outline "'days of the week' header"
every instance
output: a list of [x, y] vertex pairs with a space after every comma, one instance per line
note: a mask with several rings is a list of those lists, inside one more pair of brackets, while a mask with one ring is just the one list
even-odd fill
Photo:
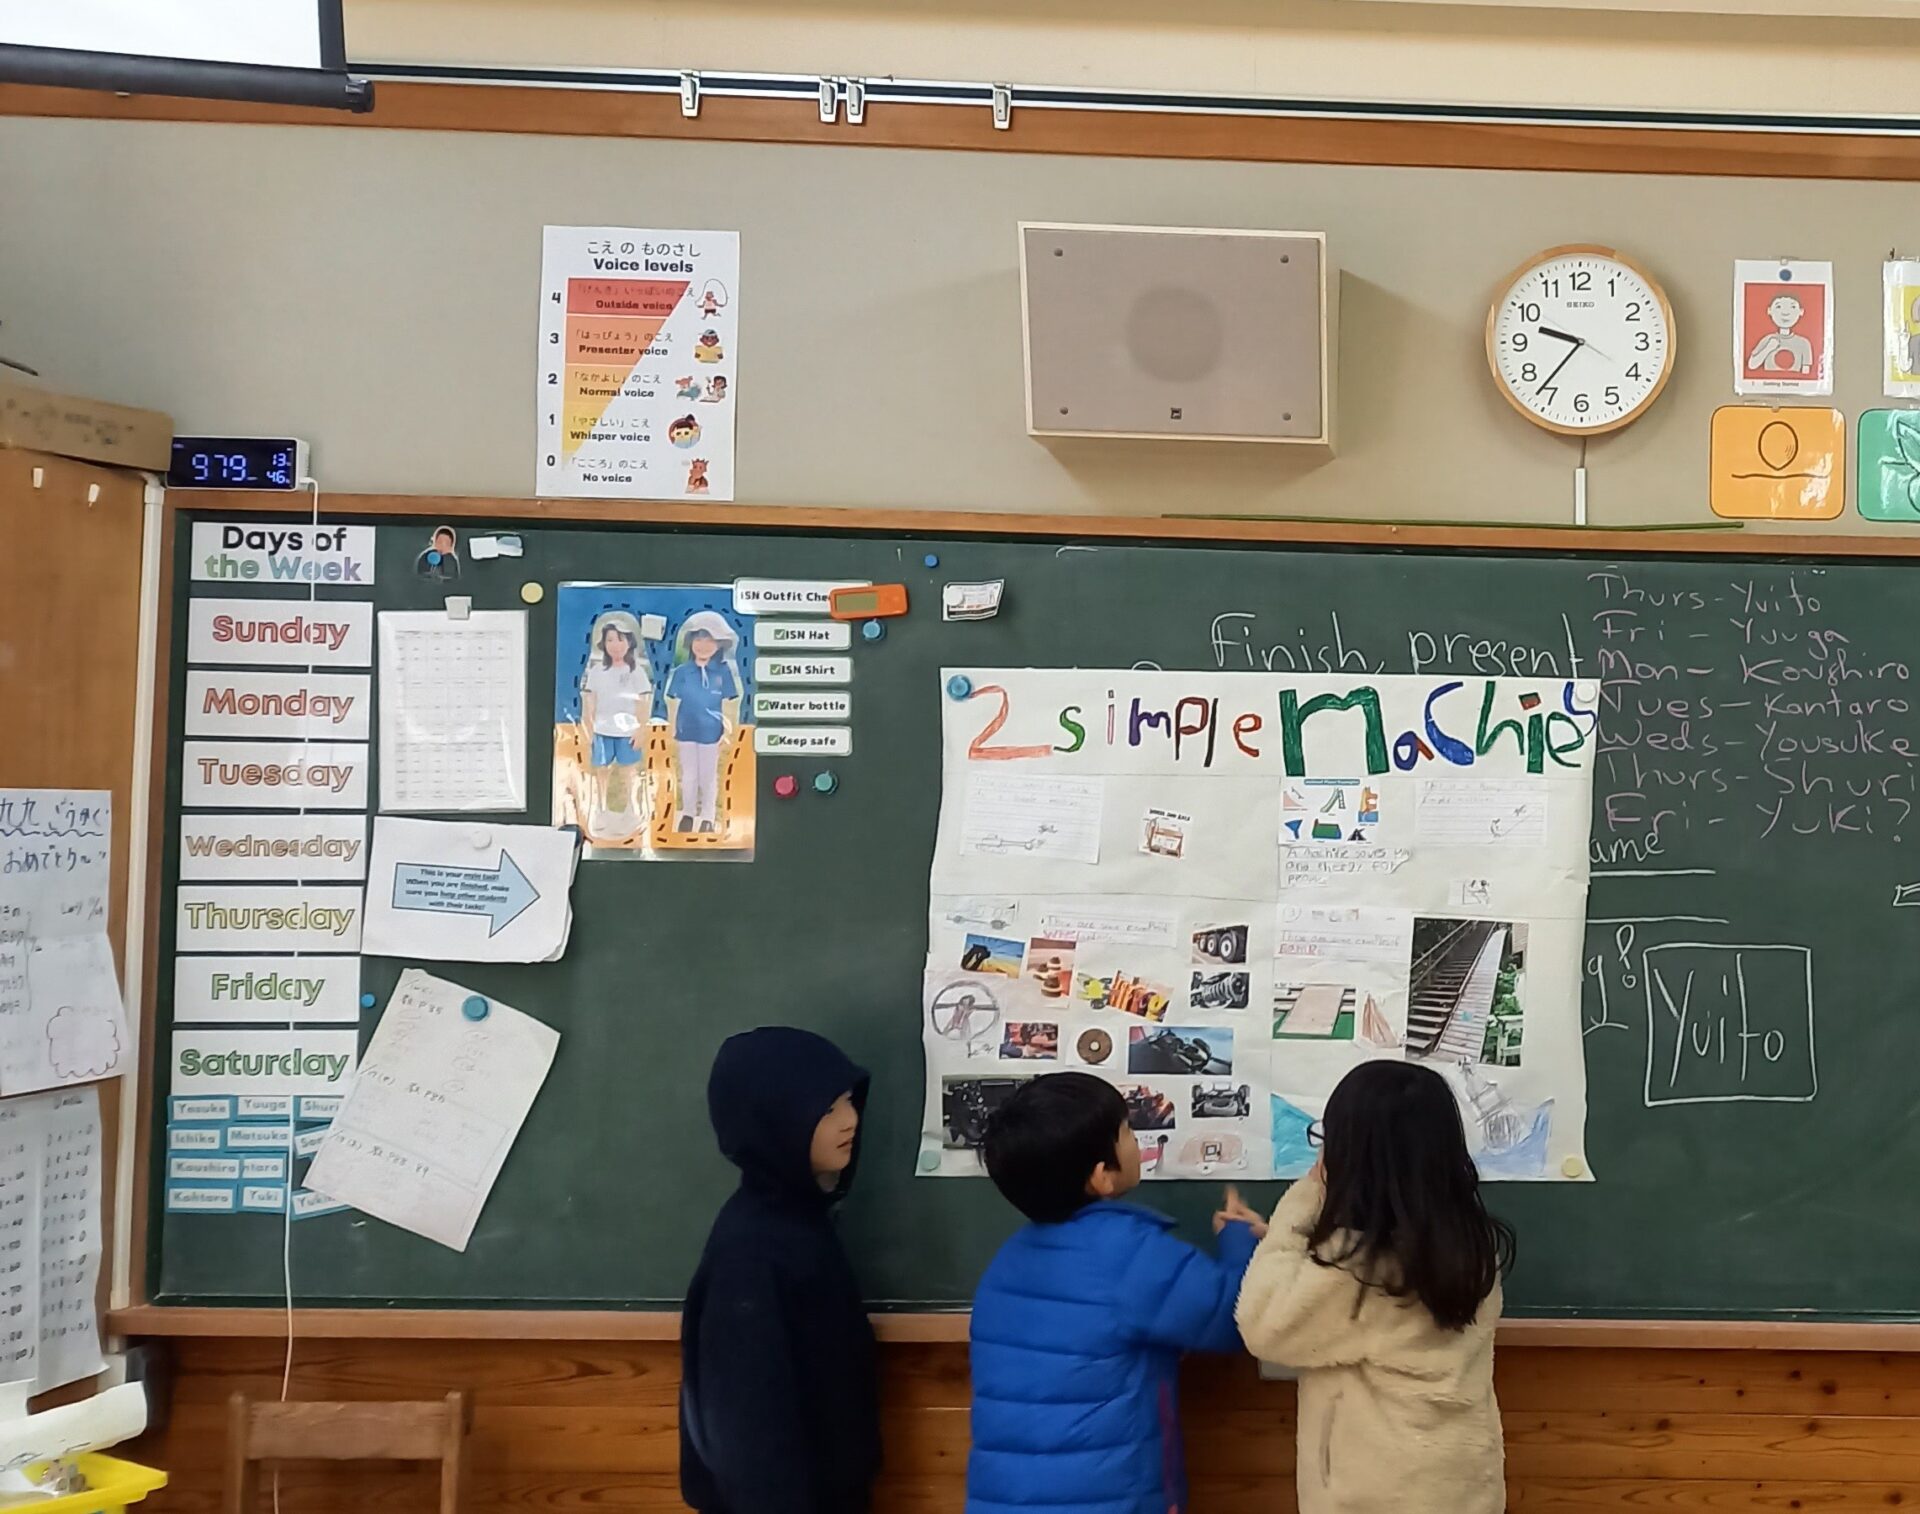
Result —
[[234, 522], [196, 522], [193, 527], [191, 578], [196, 581], [261, 582], [300, 584], [372, 585], [375, 574], [373, 526], [266, 525]]

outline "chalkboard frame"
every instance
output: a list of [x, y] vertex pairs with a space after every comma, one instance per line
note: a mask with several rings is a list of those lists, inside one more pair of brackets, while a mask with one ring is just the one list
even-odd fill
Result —
[[[1696, 527], [1573, 528], [1522, 524], [1400, 524], [1380, 521], [1188, 516], [1130, 517], [1044, 515], [443, 496], [360, 494], [327, 496], [324, 511], [336, 517], [430, 517], [530, 524], [629, 524], [636, 527], [936, 537], [1105, 539], [1139, 544], [1234, 543], [1624, 557], [1737, 555], [1776, 558], [1917, 558], [1920, 539], [1873, 532], [1818, 536], [1704, 523]], [[1920, 1349], [1920, 1323], [1860, 1321], [1680, 1319], [1516, 1319], [1501, 1326], [1502, 1344], [1524, 1346], [1896, 1351]], [[295, 1309], [294, 1330], [305, 1338], [604, 1340], [676, 1338], [680, 1316], [671, 1310], [344, 1308]], [[158, 1305], [147, 1299], [147, 1265], [129, 1267], [129, 1302], [106, 1313], [109, 1329], [127, 1335], [214, 1337], [280, 1336], [288, 1329], [288, 1312], [279, 1308]], [[129, 1257], [150, 1263], [160, 1227], [150, 1225], [159, 946], [157, 933], [148, 931], [133, 1160], [132, 1224], [121, 1235]], [[235, 498], [204, 490], [169, 494], [163, 527], [156, 658], [165, 667], [173, 654], [174, 536], [196, 517], [246, 512], [305, 514], [313, 507], [304, 496]], [[879, 1335], [889, 1341], [965, 1340], [966, 1313], [875, 1313]], [[168, 811], [165, 762], [156, 762], [149, 780], [147, 898], [158, 898]], [[151, 750], [164, 754], [170, 735], [166, 701], [155, 702]]]

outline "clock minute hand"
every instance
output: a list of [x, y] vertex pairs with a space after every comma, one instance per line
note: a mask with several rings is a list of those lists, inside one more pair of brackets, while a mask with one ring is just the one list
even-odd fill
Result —
[[1548, 374], [1536, 391], [1536, 394], [1542, 393], [1553, 381], [1584, 343], [1580, 343], [1571, 348], [1556, 367]]

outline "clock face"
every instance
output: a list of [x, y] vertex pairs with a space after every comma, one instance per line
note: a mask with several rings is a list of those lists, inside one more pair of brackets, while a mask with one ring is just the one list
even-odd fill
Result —
[[1535, 423], [1562, 434], [1587, 435], [1616, 430], [1637, 418], [1659, 394], [1670, 376], [1674, 347], [1673, 321], [1665, 296], [1651, 278], [1607, 249], [1574, 247], [1547, 252], [1516, 275], [1490, 310], [1487, 332], [1488, 355], [1496, 380], [1509, 400]]

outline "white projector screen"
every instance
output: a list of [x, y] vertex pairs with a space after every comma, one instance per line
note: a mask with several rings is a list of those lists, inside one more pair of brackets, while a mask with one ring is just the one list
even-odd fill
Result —
[[310, 69], [342, 66], [342, 58], [328, 55], [338, 50], [339, 0], [0, 0], [0, 44], [90, 52], [139, 55], [196, 62], [217, 62]]

